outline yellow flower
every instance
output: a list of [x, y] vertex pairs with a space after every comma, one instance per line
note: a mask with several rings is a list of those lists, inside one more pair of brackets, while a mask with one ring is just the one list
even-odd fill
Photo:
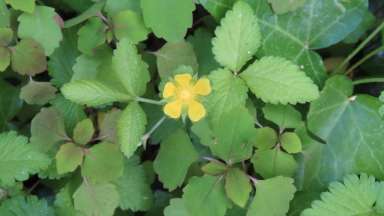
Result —
[[210, 81], [206, 78], [201, 78], [195, 82], [190, 74], [186, 73], [187, 74], [181, 74], [175, 75], [174, 80], [167, 82], [164, 88], [163, 95], [164, 99], [168, 99], [168, 103], [164, 107], [164, 113], [168, 116], [176, 119], [180, 117], [183, 112], [187, 112], [188, 116], [191, 120], [191, 121], [196, 122], [203, 118], [206, 114], [206, 111], [203, 105], [198, 101], [200, 96], [206, 96], [210, 94], [211, 90]]

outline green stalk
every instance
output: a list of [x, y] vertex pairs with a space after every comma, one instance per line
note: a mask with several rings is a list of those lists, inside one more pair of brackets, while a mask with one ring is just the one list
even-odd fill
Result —
[[347, 75], [351, 74], [354, 70], [365, 62], [369, 59], [374, 56], [378, 53], [382, 51], [384, 51], [384, 46], [383, 46], [381, 47], [380, 47], [372, 51], [365, 56], [357, 62], [347, 70], [346, 75]]
[[384, 77], [374, 77], [372, 78], [364, 78], [353, 81], [353, 85], [365, 84], [370, 83], [377, 83], [384, 82]]

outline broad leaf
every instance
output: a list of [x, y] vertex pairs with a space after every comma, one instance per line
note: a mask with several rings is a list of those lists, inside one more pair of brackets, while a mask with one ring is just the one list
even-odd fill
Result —
[[58, 174], [62, 174], [73, 171], [82, 163], [84, 154], [82, 148], [75, 145], [75, 144], [71, 143], [67, 143], [63, 145], [62, 145], [56, 155], [56, 165]]
[[39, 82], [31, 80], [30, 80], [28, 84], [21, 88], [20, 97], [22, 99], [28, 103], [29, 104], [43, 105], [47, 103], [54, 98], [55, 98], [57, 89], [56, 88], [52, 86], [50, 82]]
[[141, 14], [139, 14], [131, 10], [125, 10], [118, 13], [114, 16], [113, 17], [113, 22], [114, 28], [113, 30], [117, 39], [121, 40], [125, 37], [130, 39], [135, 44], [146, 39], [148, 34], [149, 34], [149, 31], [144, 24], [143, 17], [142, 19]]
[[227, 195], [233, 202], [239, 206], [244, 208], [248, 202], [249, 197], [252, 190], [252, 186], [248, 177], [246, 173], [243, 171], [237, 168], [231, 168], [233, 169], [229, 169], [225, 176], [225, 190]]
[[288, 0], [290, 1], [282, 0], [268, 0], [268, 1], [271, 5], [273, 9], [276, 14], [283, 14], [288, 12], [293, 11], [301, 7], [305, 4], [307, 0]]
[[275, 104], [279, 103], [284, 104], [290, 103], [292, 104], [308, 102], [317, 99], [319, 94], [318, 87], [313, 83], [311, 79], [306, 76], [305, 73], [300, 70], [299, 67], [291, 62], [279, 57], [265, 57], [255, 62], [250, 66], [240, 75], [245, 81], [255, 95], [260, 98], [265, 102]]
[[22, 106], [23, 102], [19, 99], [19, 94], [20, 90], [12, 85], [0, 79], [0, 131], [1, 131], [8, 127], [8, 126], [7, 122], [13, 118], [20, 110]]
[[112, 17], [112, 16], [117, 14], [122, 11], [127, 10], [131, 10], [137, 13], [141, 13], [140, 2], [141, 1], [133, 0], [107, 0], [105, 4], [105, 6], [104, 10]]
[[275, 146], [278, 140], [277, 132], [272, 128], [268, 127], [261, 127], [263, 128], [258, 128], [255, 130], [255, 134], [253, 139], [250, 141], [254, 143], [254, 146], [258, 148], [259, 149], [264, 149], [262, 150], [270, 149]]
[[276, 124], [282, 129], [291, 128], [295, 128], [299, 127], [302, 122], [302, 117], [300, 112], [296, 110], [293, 106], [289, 105], [280, 105], [266, 104], [263, 108], [264, 117], [269, 120]]
[[33, 76], [40, 73], [44, 72], [47, 68], [47, 63], [46, 58], [44, 54], [44, 51], [41, 45], [32, 39], [23, 39], [12, 49], [12, 53], [11, 57], [12, 61], [12, 69], [22, 75], [28, 75]]
[[190, 215], [187, 210], [185, 206], [184, 200], [179, 198], [173, 198], [175, 199], [171, 199], [170, 202], [169, 206], [164, 209], [164, 216], [190, 216]]
[[0, 46], [0, 72], [2, 72], [6, 70], [10, 64], [11, 60], [11, 53], [9, 49], [5, 47]]
[[5, 0], [6, 3], [11, 5], [14, 9], [24, 11], [29, 13], [33, 13], [35, 9], [35, 0], [22, 0], [24, 1], [16, 0]]
[[91, 56], [94, 55], [95, 48], [96, 48], [104, 43], [106, 39], [105, 30], [106, 32], [106, 27], [102, 20], [98, 17], [94, 17], [89, 19], [87, 23], [79, 29], [78, 34], [78, 47], [81, 52]]
[[117, 143], [117, 123], [121, 116], [122, 112], [121, 110], [117, 109], [113, 109], [106, 113], [100, 113], [98, 116], [99, 136], [100, 137], [105, 141], [113, 143]]
[[296, 133], [292, 132], [287, 132], [283, 134], [282, 134], [280, 138], [282, 148], [286, 151], [291, 154], [298, 153], [302, 151], [302, 145], [301, 141], [299, 137]]
[[74, 141], [78, 144], [84, 145], [91, 141], [92, 138], [95, 132], [95, 127], [94, 129], [93, 123], [91, 119], [85, 119], [78, 123], [74, 129], [73, 136]]
[[39, 200], [37, 197], [33, 196], [29, 196], [25, 197], [21, 196], [17, 196], [10, 199], [8, 199], [1, 203], [0, 210], [0, 215], [5, 216], [27, 216], [25, 215], [32, 216], [55, 216], [55, 213], [53, 208], [49, 206], [48, 202], [45, 200]]

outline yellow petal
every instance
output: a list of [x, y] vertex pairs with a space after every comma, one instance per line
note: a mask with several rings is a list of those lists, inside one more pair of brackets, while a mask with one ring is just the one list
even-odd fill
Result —
[[210, 82], [207, 78], [202, 78], [197, 81], [193, 88], [195, 93], [196, 94], [204, 96], [209, 95], [211, 91], [211, 87]]
[[192, 78], [191, 74], [185, 73], [186, 74], [181, 74], [175, 75], [175, 79], [178, 84], [182, 87], [187, 87], [189, 86], [192, 79]]
[[174, 96], [176, 92], [176, 86], [171, 82], [167, 82], [164, 88], [163, 92], [163, 96], [164, 98], [168, 98]]
[[188, 115], [191, 120], [191, 121], [196, 122], [203, 118], [206, 114], [206, 111], [203, 105], [195, 100], [193, 100], [189, 103], [188, 110]]
[[166, 115], [172, 118], [179, 118], [181, 116], [182, 106], [182, 102], [179, 100], [175, 100], [175, 101], [168, 103], [164, 106], [163, 110]]

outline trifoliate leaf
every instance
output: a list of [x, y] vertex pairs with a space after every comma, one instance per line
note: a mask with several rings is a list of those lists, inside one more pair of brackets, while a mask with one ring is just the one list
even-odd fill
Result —
[[282, 0], [268, 0], [268, 1], [271, 5], [273, 9], [276, 14], [283, 14], [288, 12], [293, 11], [303, 6], [306, 2], [306, 0], [288, 0], [290, 1]]
[[217, 160], [213, 160], [201, 167], [202, 171], [207, 174], [210, 175], [221, 175], [225, 173], [228, 169], [228, 166], [225, 164]]
[[256, 52], [260, 45], [261, 35], [256, 17], [251, 7], [246, 3], [241, 1], [236, 3], [231, 11], [227, 12], [226, 16], [221, 21], [220, 27], [217, 28], [215, 32], [216, 37], [212, 40], [213, 46], [213, 52], [217, 61], [222, 65], [236, 73], [242, 68], [245, 64]]
[[218, 122], [213, 124], [213, 129], [216, 140], [216, 143], [210, 146], [210, 148], [213, 154], [230, 163], [235, 163], [250, 158], [252, 153], [252, 145], [250, 142], [250, 140], [255, 131], [254, 124], [254, 120], [245, 107], [238, 107], [228, 112], [223, 114], [221, 118]]
[[254, 167], [256, 173], [258, 173], [265, 178], [269, 178], [281, 175], [281, 176], [285, 176], [290, 177], [294, 175], [297, 170], [298, 165], [293, 156], [289, 154], [284, 152], [277, 148], [273, 149], [261, 150], [256, 151], [251, 161]]
[[117, 131], [118, 141], [121, 147], [122, 152], [124, 153], [127, 158], [131, 157], [134, 153], [138, 147], [142, 145], [142, 137], [145, 132], [147, 121], [146, 115], [140, 106], [140, 105], [135, 102], [133, 102], [127, 106], [121, 115], [121, 117], [118, 122]]
[[139, 55], [135, 46], [129, 39], [123, 38], [117, 45], [113, 58], [113, 66], [118, 78], [119, 78], [126, 89], [131, 95], [136, 96], [140, 96], [144, 94], [146, 90], [146, 86], [150, 79], [148, 69], [148, 65], [142, 60], [140, 55]]
[[104, 43], [106, 39], [105, 30], [106, 32], [106, 27], [101, 19], [97, 17], [94, 17], [89, 19], [87, 23], [80, 28], [78, 32], [78, 47], [81, 52], [91, 56], [94, 55], [95, 49], [96, 48]]
[[13, 9], [19, 10], [30, 13], [33, 13], [35, 9], [35, 0], [22, 0], [24, 1], [16, 0], [5, 0], [6, 3], [11, 5]]
[[118, 192], [120, 196], [120, 208], [126, 210], [128, 209], [134, 211], [144, 211], [149, 210], [153, 203], [153, 196], [151, 188], [143, 166], [139, 164], [139, 157], [134, 156], [124, 162], [124, 168], [123, 175], [113, 182], [116, 186]]
[[114, 16], [113, 17], [113, 30], [117, 39], [120, 40], [124, 38], [125, 37], [129, 39], [135, 44], [146, 39], [148, 34], [149, 34], [149, 31], [144, 24], [143, 18], [138, 13], [131, 10], [125, 10], [118, 13]]
[[289, 153], [292, 154], [298, 153], [302, 151], [302, 145], [301, 141], [299, 137], [296, 133], [292, 132], [287, 132], [283, 134], [282, 134], [280, 139], [282, 148]]
[[282, 129], [291, 128], [295, 128], [299, 127], [302, 122], [302, 117], [300, 112], [290, 105], [280, 105], [266, 104], [263, 108], [264, 117], [269, 120], [276, 124]]
[[77, 80], [79, 81], [74, 81], [66, 84], [62, 87], [61, 91], [66, 98], [76, 103], [84, 105], [93, 106], [97, 106], [114, 102], [121, 101], [121, 102], [128, 101], [132, 98], [131, 96], [118, 90], [105, 85], [100, 82], [93, 80]]
[[253, 145], [259, 149], [270, 149], [274, 146], [276, 145], [278, 139], [276, 131], [272, 128], [268, 127], [264, 127], [262, 128], [258, 128], [255, 130], [254, 139], [251, 140], [251, 142], [255, 144]]
[[5, 46], [9, 45], [9, 42], [10, 44], [13, 38], [13, 32], [11, 28], [5, 27], [1, 27], [0, 25], [0, 46]]
[[192, 177], [189, 181], [188, 185], [183, 189], [183, 200], [187, 211], [190, 215], [209, 216], [224, 216], [228, 207], [229, 207], [230, 203], [226, 196], [224, 189], [223, 179], [220, 177], [206, 176], [201, 177]]
[[28, 84], [21, 88], [20, 97], [22, 99], [28, 103], [29, 104], [43, 105], [47, 103], [54, 98], [55, 98], [55, 94], [57, 90], [56, 88], [52, 86], [50, 82], [39, 82], [32, 80], [30, 80]]
[[291, 103], [292, 104], [309, 102], [316, 99], [319, 95], [318, 87], [313, 83], [311, 79], [306, 76], [305, 73], [300, 70], [299, 67], [291, 62], [279, 57], [264, 57], [250, 66], [240, 75], [245, 81], [253, 93], [264, 101], [274, 104], [280, 103], [283, 104]]
[[82, 164], [84, 154], [82, 148], [75, 145], [75, 144], [71, 143], [62, 144], [56, 155], [56, 165], [58, 174], [64, 174], [69, 172], [73, 172], [78, 166]]
[[235, 76], [229, 71], [224, 69], [220, 69], [210, 73], [209, 77], [212, 87], [212, 92], [207, 98], [208, 103], [207, 104], [208, 116], [212, 122], [217, 122], [222, 118], [223, 114], [228, 112], [232, 110], [236, 107], [245, 106], [247, 97], [248, 88], [242, 80]]
[[5, 47], [0, 46], [0, 72], [2, 72], [6, 70], [10, 64], [11, 62], [11, 53], [9, 49]]
[[116, 179], [122, 175], [123, 171], [123, 157], [119, 149], [118, 145], [114, 144], [106, 143], [99, 143], [91, 148], [85, 156], [84, 163], [82, 167], [82, 175], [86, 177], [92, 183], [104, 183]]
[[[174, 42], [182, 40], [186, 33], [188, 28], [192, 26], [193, 17], [192, 16], [192, 12], [195, 8], [194, 2], [187, 0], [141, 0], [141, 6], [143, 13], [144, 19], [146, 26], [152, 29], [156, 36], [161, 37], [168, 41]], [[173, 11], [173, 13], [169, 13], [169, 11]]]
[[95, 132], [95, 127], [94, 129], [93, 123], [91, 119], [85, 119], [78, 123], [74, 129], [73, 135], [74, 141], [78, 144], [84, 145], [91, 141], [92, 138]]
[[76, 191], [73, 196], [74, 200], [74, 204], [75, 208], [81, 212], [86, 216], [112, 216], [119, 203], [119, 195], [114, 185], [109, 183], [103, 184], [92, 184], [84, 182]]
[[44, 154], [36, 150], [32, 145], [28, 144], [28, 141], [26, 137], [17, 135], [16, 132], [8, 132], [0, 134], [0, 182], [6, 185], [10, 185], [16, 181], [22, 181], [27, 180], [30, 174], [34, 174], [43, 169], [47, 168], [50, 162], [49, 158]]
[[190, 43], [183, 41], [178, 42], [169, 42], [164, 45], [160, 50], [155, 53], [157, 58], [157, 66], [159, 74], [162, 79], [166, 79], [171, 76], [174, 71], [180, 67], [180, 65], [190, 66], [194, 72], [198, 72], [198, 64], [194, 50]]
[[185, 206], [184, 200], [179, 198], [173, 198], [175, 199], [171, 199], [170, 202], [169, 206], [167, 206], [164, 210], [164, 216], [190, 216], [190, 215], [187, 210]]
[[52, 207], [51, 208], [46, 200], [39, 200], [37, 197], [33, 196], [29, 196], [25, 197], [21, 196], [17, 196], [10, 199], [8, 199], [1, 203], [0, 210], [0, 215], [5, 216], [27, 216], [25, 215], [32, 216], [55, 216], [55, 213]]
[[289, 209], [289, 202], [293, 199], [296, 189], [293, 183], [293, 179], [279, 176], [274, 178], [260, 181], [256, 185], [256, 194], [254, 199], [250, 205], [247, 216], [261, 215], [266, 216], [286, 216]]
[[336, 216], [347, 215], [382, 215], [382, 212], [376, 211], [375, 204], [377, 202], [383, 187], [383, 183], [376, 182], [374, 177], [363, 174], [359, 176], [353, 175], [349, 175], [344, 178], [343, 182], [332, 182], [329, 186], [329, 191], [321, 193], [321, 200], [317, 200], [312, 203], [311, 207], [303, 211], [301, 215], [304, 216], [317, 216], [331, 214]]
[[225, 176], [225, 190], [228, 197], [230, 199], [236, 204], [239, 206], [244, 208], [248, 202], [249, 197], [252, 190], [252, 186], [248, 177], [243, 171], [238, 168], [231, 168], [233, 169], [229, 169]]
[[11, 56], [12, 62], [12, 69], [22, 75], [28, 75], [33, 76], [40, 73], [44, 72], [47, 68], [47, 63], [44, 51], [41, 45], [32, 39], [22, 39], [12, 50]]
[[59, 45], [63, 37], [60, 27], [55, 18], [55, 16], [59, 16], [55, 12], [53, 8], [48, 7], [44, 6], [37, 6], [32, 14], [28, 13], [24, 13], [18, 17], [19, 24], [18, 29], [18, 36], [23, 39], [31, 38], [41, 44], [45, 51], [45, 56], [50, 56], [53, 52]]
[[[160, 181], [163, 183], [164, 187], [171, 191], [182, 185], [186, 176], [188, 169], [192, 163], [198, 159], [198, 154], [195, 149], [189, 137], [183, 130], [179, 129], [173, 133], [160, 144], [160, 150], [154, 162], [154, 170], [159, 176]], [[175, 161], [179, 161], [176, 164]]]

